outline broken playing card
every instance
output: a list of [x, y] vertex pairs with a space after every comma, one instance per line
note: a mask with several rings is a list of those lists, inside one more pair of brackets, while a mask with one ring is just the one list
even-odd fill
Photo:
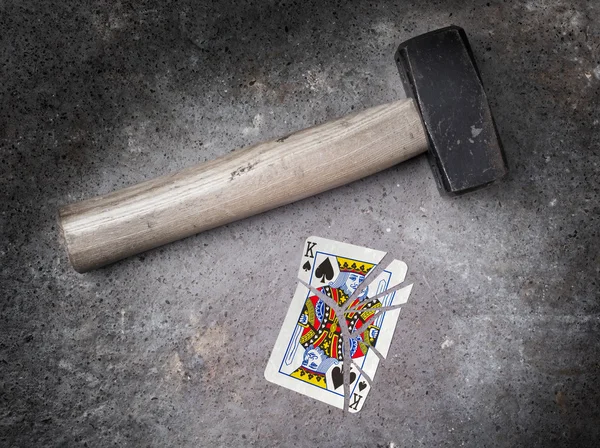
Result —
[[[413, 285], [400, 287], [407, 273], [406, 263], [396, 260], [389, 260], [384, 252], [311, 236], [304, 245], [298, 276], [299, 282], [265, 371], [265, 378], [269, 381], [348, 411], [357, 412], [361, 409], [370, 390], [380, 360], [387, 356], [402, 304], [408, 300]], [[345, 314], [345, 319], [338, 318]]]

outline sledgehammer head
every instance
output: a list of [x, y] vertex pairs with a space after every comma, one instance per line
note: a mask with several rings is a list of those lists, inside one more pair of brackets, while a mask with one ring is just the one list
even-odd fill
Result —
[[501, 144], [477, 67], [465, 32], [461, 27], [451, 26], [418, 36], [401, 44], [395, 57], [407, 95], [414, 98], [421, 112], [423, 122], [429, 138], [429, 158], [441, 190], [451, 194], [460, 194], [488, 184], [503, 177], [507, 171]]

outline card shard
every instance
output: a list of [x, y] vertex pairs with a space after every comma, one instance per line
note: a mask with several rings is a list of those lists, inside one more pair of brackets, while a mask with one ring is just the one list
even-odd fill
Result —
[[383, 252], [317, 237], [309, 237], [305, 243], [298, 273], [299, 282], [265, 371], [265, 378], [269, 381], [350, 412], [360, 411], [371, 388], [379, 362], [387, 356], [401, 307], [408, 299], [413, 285], [402, 286], [408, 268], [404, 262], [392, 259]]

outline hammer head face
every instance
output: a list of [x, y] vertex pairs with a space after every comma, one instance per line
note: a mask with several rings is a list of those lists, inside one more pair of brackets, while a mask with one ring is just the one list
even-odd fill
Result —
[[396, 60], [407, 95], [414, 98], [420, 110], [430, 143], [429, 158], [441, 190], [450, 194], [460, 194], [488, 184], [503, 177], [507, 171], [501, 144], [482, 83], [466, 34], [462, 28], [451, 26], [418, 36], [401, 44], [396, 54]]

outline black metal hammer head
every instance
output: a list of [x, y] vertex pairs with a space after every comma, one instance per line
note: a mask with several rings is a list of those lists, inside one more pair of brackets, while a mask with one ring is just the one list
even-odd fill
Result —
[[440, 189], [450, 194], [459, 194], [488, 184], [504, 176], [507, 170], [501, 144], [477, 67], [466, 34], [461, 27], [451, 26], [418, 36], [401, 44], [396, 54], [396, 60], [407, 95], [413, 97], [420, 110], [430, 144], [429, 157]]

